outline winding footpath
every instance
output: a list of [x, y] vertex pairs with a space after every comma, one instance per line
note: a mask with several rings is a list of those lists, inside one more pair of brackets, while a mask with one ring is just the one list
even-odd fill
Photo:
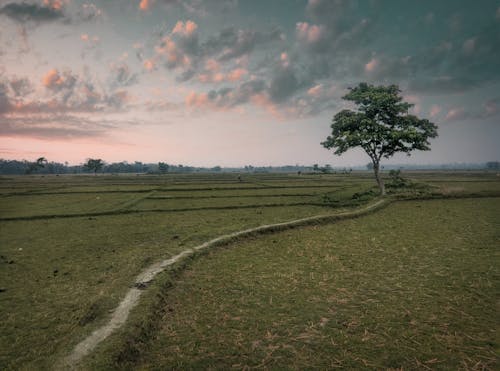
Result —
[[134, 285], [127, 293], [112, 314], [109, 322], [94, 331], [82, 341], [76, 345], [70, 355], [63, 359], [58, 368], [65, 369], [74, 369], [83, 358], [94, 350], [97, 345], [104, 340], [125, 323], [131, 310], [138, 304], [140, 297], [142, 293], [154, 279], [156, 275], [175, 264], [204, 250], [218, 246], [226, 245], [239, 239], [260, 234], [276, 232], [301, 226], [323, 223], [333, 222], [339, 220], [358, 217], [380, 209], [386, 206], [390, 203], [390, 199], [380, 199], [362, 208], [340, 213], [314, 216], [281, 223], [265, 225], [228, 234], [221, 236], [206, 242], [193, 248], [187, 249], [176, 255], [170, 258], [152, 265], [139, 274], [136, 278]]

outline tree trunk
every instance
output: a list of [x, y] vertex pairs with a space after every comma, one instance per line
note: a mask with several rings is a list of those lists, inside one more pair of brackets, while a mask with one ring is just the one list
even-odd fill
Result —
[[380, 164], [379, 162], [375, 162], [373, 163], [374, 167], [374, 172], [376, 180], [380, 190], [380, 194], [383, 196], [386, 194], [383, 180], [379, 171], [380, 169]]

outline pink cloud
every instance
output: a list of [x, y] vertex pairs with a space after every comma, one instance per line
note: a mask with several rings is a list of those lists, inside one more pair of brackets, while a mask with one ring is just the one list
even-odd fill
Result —
[[319, 84], [309, 89], [307, 92], [308, 95], [315, 98], [319, 97], [321, 95], [323, 88], [322, 84]]
[[213, 72], [216, 72], [220, 70], [220, 64], [214, 59], [209, 59], [205, 62], [205, 66], [206, 70]]
[[185, 102], [188, 107], [197, 108], [201, 108], [207, 106], [209, 102], [208, 94], [206, 93], [197, 93], [193, 91], [191, 91], [185, 98]]
[[149, 10], [151, 6], [153, 1], [151, 0], [141, 0], [139, 5], [139, 9], [143, 11], [145, 11]]
[[379, 63], [378, 59], [374, 58], [372, 58], [369, 62], [365, 64], [365, 71], [369, 73], [373, 72], [377, 67], [378, 67]]
[[287, 53], [286, 52], [282, 52], [280, 56], [280, 60], [282, 64], [282, 66], [286, 68], [287, 67], [289, 66], [289, 57]]
[[64, 6], [68, 3], [68, 0], [44, 0], [43, 3], [46, 6], [54, 10], [62, 10]]
[[453, 108], [449, 110], [445, 117], [446, 122], [447, 121], [460, 120], [464, 118], [465, 118], [465, 112], [463, 108]]
[[233, 82], [241, 80], [243, 76], [247, 75], [248, 73], [248, 71], [246, 69], [242, 68], [236, 68], [228, 73], [226, 77], [227, 80]]
[[167, 36], [162, 39], [162, 42], [160, 46], [156, 46], [155, 50], [157, 54], [164, 55], [167, 61], [167, 64], [171, 67], [176, 67], [181, 66], [188, 67], [191, 65], [191, 61], [189, 57], [183, 54], [179, 49], [176, 44], [170, 37]]
[[189, 20], [184, 23], [183, 21], [178, 21], [172, 31], [173, 34], [179, 34], [188, 37], [193, 35], [196, 31], [198, 27], [196, 23], [190, 20]]
[[42, 81], [43, 86], [44, 86], [49, 89], [57, 89], [64, 86], [66, 81], [64, 77], [61, 75], [57, 69], [52, 69], [49, 71], [43, 76]]
[[145, 61], [144, 59], [143, 65], [146, 70], [150, 72], [155, 70], [156, 68], [156, 63], [151, 59], [146, 59]]
[[218, 83], [226, 81], [233, 82], [240, 81], [244, 76], [248, 74], [248, 70], [244, 68], [236, 68], [232, 70], [227, 73], [218, 72], [220, 67], [218, 64], [216, 65], [209, 64], [208, 69], [204, 72], [198, 75], [198, 81], [204, 83]]
[[430, 109], [430, 110], [429, 114], [431, 118], [435, 118], [442, 110], [440, 106], [438, 105], [432, 105]]
[[299, 40], [301, 40], [311, 44], [316, 43], [321, 39], [324, 33], [324, 27], [312, 24], [305, 22], [298, 22], [296, 25], [296, 29]]

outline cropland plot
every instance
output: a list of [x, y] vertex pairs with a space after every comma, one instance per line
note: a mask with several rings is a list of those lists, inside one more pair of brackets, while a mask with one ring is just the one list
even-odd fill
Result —
[[259, 206], [266, 205], [282, 205], [302, 203], [319, 203], [318, 197], [314, 196], [271, 197], [242, 197], [221, 198], [174, 199], [143, 199], [133, 207], [133, 209], [140, 210], [151, 210], [158, 209], [162, 210], [177, 209], [204, 208], [219, 207]]
[[25, 217], [41, 215], [51, 215], [80, 214], [92, 212], [100, 212], [112, 210], [118, 208], [127, 201], [137, 197], [137, 194], [131, 193], [91, 193], [87, 194], [51, 194], [35, 195], [11, 196], [2, 198], [0, 208], [0, 218], [21, 217]]
[[496, 333], [500, 324], [496, 308], [499, 289], [498, 243], [500, 236], [500, 198], [490, 199], [402, 202], [371, 215], [330, 225], [303, 228], [257, 238], [214, 251], [193, 262], [166, 293], [163, 315], [151, 324], [158, 329], [147, 342], [129, 342], [138, 359], [129, 356], [130, 348], [118, 349], [110, 359], [97, 357], [91, 365], [95, 368], [215, 369], [265, 367], [270, 369], [307, 368], [329, 369], [335, 367], [347, 369], [418, 369], [427, 368], [454, 369], [498, 369], [498, 338]]
[[[0, 327], [0, 365], [2, 369], [50, 369], [58, 359], [68, 354], [75, 345], [99, 325], [105, 322], [141, 270], [153, 263], [167, 258], [189, 247], [193, 247], [217, 236], [260, 225], [327, 213], [328, 209], [311, 206], [292, 206], [288, 207], [258, 208], [233, 210], [201, 210], [194, 212], [126, 214], [108, 216], [35, 220], [5, 221], [0, 224], [0, 286], [4, 291], [0, 292], [0, 311], [3, 315]], [[150, 308], [138, 309], [147, 312]]]
[[136, 192], [149, 192], [160, 187], [156, 185], [115, 185], [111, 184], [109, 185], [98, 185], [100, 186], [92, 185], [87, 186], [75, 185], [67, 186], [63, 188], [59, 188], [42, 190], [36, 193], [100, 193], [98, 192], [107, 193], [112, 193], [127, 192], [131, 193]]
[[260, 197], [291, 196], [295, 195], [304, 196], [309, 196], [321, 194], [343, 188], [334, 186], [330, 187], [317, 187], [311, 186], [306, 188], [299, 188], [289, 187], [285, 188], [267, 187], [256, 187], [252, 189], [236, 189], [216, 190], [194, 191], [166, 191], [162, 190], [157, 192], [149, 198], [207, 198], [212, 197], [216, 198], [233, 197]]
[[500, 195], [500, 179], [497, 181], [451, 181], [438, 181], [428, 183], [435, 187], [435, 191], [442, 194], [447, 195], [462, 195], [467, 194], [490, 195]]

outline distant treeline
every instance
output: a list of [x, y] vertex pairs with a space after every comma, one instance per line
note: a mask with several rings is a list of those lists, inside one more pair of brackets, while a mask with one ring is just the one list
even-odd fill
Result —
[[[342, 167], [332, 167], [331, 165], [319, 166], [316, 164], [309, 166], [294, 165], [278, 166], [253, 166], [249, 165], [242, 167], [223, 167], [219, 166], [211, 167], [195, 167], [183, 165], [174, 165], [163, 162], [155, 163], [143, 163], [138, 161], [131, 163], [124, 161], [122, 162], [106, 163], [100, 168], [98, 172], [111, 174], [120, 173], [148, 173], [152, 174], [185, 173], [229, 172], [248, 173], [342, 173], [349, 173], [355, 170], [370, 170], [369, 166], [358, 166], [350, 168]], [[24, 160], [10, 160], [0, 159], [0, 174], [6, 175], [25, 174], [77, 174], [94, 173], [85, 164], [77, 165], [70, 165], [66, 163], [51, 162], [45, 161], [37, 163]], [[396, 169], [411, 170], [478, 170], [482, 169], [493, 170], [500, 170], [500, 161], [491, 161], [486, 163], [474, 164], [467, 164], [459, 163], [436, 165], [387, 165], [383, 167], [386, 170]]]
[[[143, 163], [138, 161], [131, 163], [125, 162], [105, 163], [97, 173], [106, 173], [110, 174], [119, 173], [145, 173], [156, 174], [179, 173], [229, 172], [302, 172], [313, 171], [313, 166], [302, 166], [256, 167], [251, 166], [228, 168], [222, 168], [221, 166], [209, 167], [196, 167], [179, 164], [178, 165], [168, 164], [164, 162], [154, 163]], [[77, 174], [94, 173], [85, 164], [77, 165], [72, 165], [55, 162], [46, 162], [42, 163], [38, 166], [34, 166], [36, 162], [0, 159], [0, 174], [6, 175], [23, 174]], [[332, 169], [328, 166], [317, 169]]]

